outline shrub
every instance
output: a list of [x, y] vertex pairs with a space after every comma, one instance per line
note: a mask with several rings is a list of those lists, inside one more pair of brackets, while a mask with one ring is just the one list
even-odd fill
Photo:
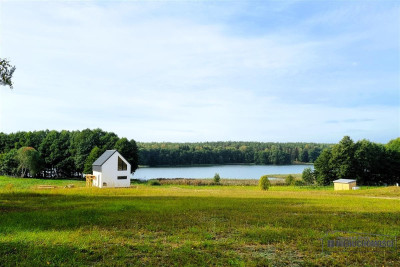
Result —
[[215, 173], [214, 178], [213, 178], [215, 183], [218, 184], [220, 183], [220, 179], [221, 179], [219, 174], [217, 173]]
[[156, 180], [149, 180], [148, 183], [149, 185], [154, 186], [160, 186], [161, 185], [160, 181]]
[[306, 182], [302, 180], [296, 180], [294, 183], [295, 186], [305, 186], [306, 184]]
[[269, 180], [267, 175], [264, 175], [263, 177], [262, 175], [259, 181], [259, 185], [262, 191], [263, 190], [268, 190], [270, 186], [271, 185], [270, 180]]
[[295, 179], [292, 175], [288, 175], [285, 179], [286, 184], [289, 185], [294, 185], [295, 181]]
[[303, 181], [307, 184], [314, 184], [315, 180], [314, 174], [311, 168], [306, 168], [303, 170], [302, 177]]

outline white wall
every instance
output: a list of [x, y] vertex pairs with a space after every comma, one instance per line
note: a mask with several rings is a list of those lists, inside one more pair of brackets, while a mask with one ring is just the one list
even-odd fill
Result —
[[100, 187], [102, 186], [100, 186], [101, 184], [101, 172], [95, 171], [93, 171], [93, 175], [96, 177], [93, 181], [93, 186]]
[[[95, 171], [93, 173], [97, 178], [93, 181], [93, 185], [101, 188], [120, 187], [130, 187], [130, 182], [131, 166], [117, 151], [102, 165], [102, 173]], [[118, 171], [118, 156], [127, 164], [127, 171]], [[116, 178], [119, 176], [127, 176], [127, 179], [120, 180]], [[106, 183], [106, 185], [103, 184]]]

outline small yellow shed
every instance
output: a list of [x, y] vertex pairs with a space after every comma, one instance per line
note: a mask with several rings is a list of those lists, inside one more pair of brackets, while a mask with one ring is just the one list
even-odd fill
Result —
[[354, 187], [356, 187], [356, 180], [348, 179], [339, 179], [334, 181], [333, 180], [334, 186], [334, 190], [350, 190]]

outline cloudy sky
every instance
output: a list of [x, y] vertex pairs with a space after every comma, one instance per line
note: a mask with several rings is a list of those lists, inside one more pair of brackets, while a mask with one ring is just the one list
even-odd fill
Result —
[[0, 1], [0, 57], [9, 59], [17, 68], [14, 77], [14, 90], [0, 86], [0, 131], [6, 133], [41, 129], [72, 130], [91, 128], [101, 128], [138, 141], [215, 141], [220, 140], [337, 142], [345, 135], [349, 135], [355, 140], [364, 139], [384, 143], [400, 135], [400, 5], [398, 1], [207, 1], [122, 1], [118, 2], [104, 1]]

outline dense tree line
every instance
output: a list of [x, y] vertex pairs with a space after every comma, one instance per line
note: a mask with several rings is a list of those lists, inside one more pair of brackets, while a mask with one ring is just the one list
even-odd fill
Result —
[[291, 164], [294, 162], [302, 162], [311, 163], [315, 161], [323, 150], [331, 145], [327, 144], [305, 143], [273, 143], [251, 142], [205, 142], [201, 143], [138, 143], [139, 151], [140, 165], [156, 166], [165, 165], [171, 166], [176, 165], [211, 164], [237, 164], [241, 163], [252, 164], [273, 164], [277, 165], [282, 164]]
[[135, 140], [129, 140], [125, 138], [120, 138], [114, 133], [110, 132], [106, 132], [100, 129], [87, 129], [80, 131], [48, 131], [50, 130], [27, 132], [20, 132], [8, 134], [0, 133], [0, 175], [40, 177], [82, 177], [82, 173], [92, 173], [92, 164], [106, 149], [116, 149], [132, 164], [132, 171], [136, 170], [138, 166], [138, 149]]
[[364, 139], [355, 143], [350, 137], [345, 136], [339, 143], [323, 151], [314, 164], [315, 170], [313, 174], [317, 183], [321, 185], [329, 185], [333, 181], [341, 178], [356, 179], [358, 184], [365, 185], [376, 185], [400, 183], [400, 138], [392, 140], [386, 145], [374, 143]]

